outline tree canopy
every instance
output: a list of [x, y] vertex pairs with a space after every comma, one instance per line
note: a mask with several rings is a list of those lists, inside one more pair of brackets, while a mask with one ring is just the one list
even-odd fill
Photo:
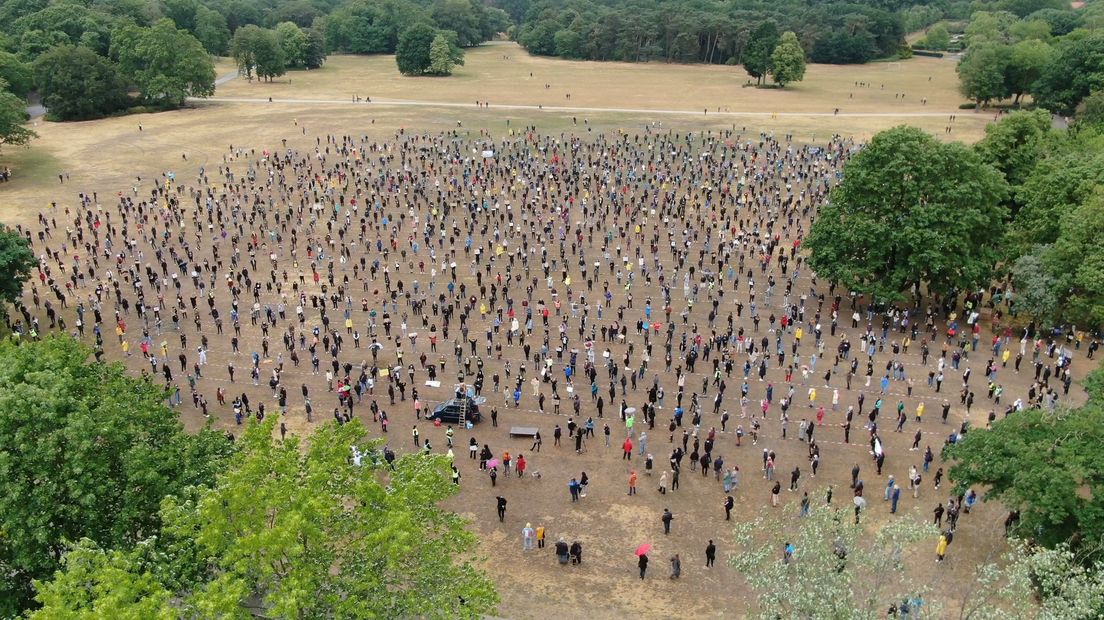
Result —
[[125, 547], [158, 531], [158, 509], [163, 498], [193, 485], [210, 483], [230, 448], [223, 435], [206, 429], [196, 434], [185, 433], [174, 411], [166, 405], [163, 390], [146, 380], [129, 377], [122, 366], [88, 362], [90, 350], [67, 337], [59, 336], [35, 342], [0, 342], [0, 488], [0, 561], [7, 577], [0, 581], [0, 614], [18, 613], [31, 599], [31, 580], [48, 577], [59, 567], [67, 542], [87, 538], [104, 546]]
[[22, 293], [23, 286], [37, 262], [26, 238], [14, 230], [0, 223], [0, 306], [7, 303], [12, 303], [19, 299]]
[[945, 144], [916, 128], [898, 127], [880, 133], [844, 166], [844, 181], [831, 192], [830, 203], [822, 208], [805, 242], [809, 252], [809, 264], [819, 276], [840, 283], [848, 289], [886, 300], [898, 299], [912, 286], [926, 284], [931, 291], [943, 294], [987, 283], [998, 256], [998, 244], [1007, 211], [1002, 203], [1009, 189], [1002, 176], [972, 151], [959, 143]]
[[[387, 465], [383, 459], [370, 459], [360, 468], [349, 463], [350, 446], [362, 443], [365, 429], [357, 422], [322, 426], [304, 447], [297, 438], [275, 439], [275, 418], [248, 426], [235, 454], [210, 486], [194, 488], [164, 501], [161, 512], [164, 525], [159, 538], [123, 553], [102, 550], [86, 542], [75, 546], [52, 581], [37, 583], [41, 619], [107, 609], [128, 617], [248, 617], [259, 608], [272, 617], [339, 617], [343, 618], [428, 617], [480, 618], [494, 611], [498, 596], [485, 575], [471, 564], [474, 539], [458, 516], [437, 508], [438, 503], [458, 490], [448, 479], [448, 458], [442, 455], [408, 454]], [[149, 553], [150, 548], [172, 549], [171, 553]]]
[[[24, 100], [12, 93], [5, 90], [6, 84], [3, 79], [0, 79], [0, 151], [6, 145], [24, 145], [37, 135], [34, 131], [25, 126], [28, 117]], [[3, 250], [0, 248], [0, 274], [3, 274]], [[0, 287], [7, 283], [0, 283]]]
[[1104, 430], [1098, 420], [1102, 412], [1098, 404], [1076, 409], [1051, 412], [1036, 408], [1013, 412], [986, 429], [970, 430], [959, 442], [948, 449], [947, 456], [955, 461], [948, 473], [959, 489], [978, 486], [984, 501], [999, 501], [1007, 508], [1021, 512], [1017, 534], [1052, 548], [1069, 541], [1076, 547], [1099, 548], [1104, 541]]
[[88, 48], [64, 45], [52, 49], [41, 56], [34, 63], [35, 77], [42, 103], [46, 107], [48, 118], [59, 120], [88, 120], [103, 117], [125, 107], [128, 103], [127, 86], [116, 65]]
[[[456, 41], [456, 34], [452, 31], [440, 31], [425, 23], [416, 23], [401, 34], [396, 55], [396, 61], [400, 73], [411, 76], [422, 75], [450, 75], [454, 65], [463, 65], [463, 55]], [[436, 59], [432, 51], [436, 45]]]
[[[512, 37], [533, 54], [567, 56], [593, 60], [690, 62], [743, 65], [754, 79], [765, 75], [780, 31], [794, 31], [813, 62], [859, 63], [896, 54], [904, 39], [904, 20], [897, 7], [874, 1], [822, 2], [799, 0], [782, 4], [755, 1], [731, 3], [720, 0], [575, 0], [566, 3], [555, 0], [536, 0], [524, 6], [497, 1], [519, 23]], [[565, 31], [573, 32], [580, 45], [567, 49], [555, 45], [556, 34]], [[774, 36], [767, 36], [767, 22], [774, 25]]]
[[805, 72], [805, 54], [798, 41], [796, 34], [792, 32], [784, 32], [780, 38], [778, 43], [771, 54], [771, 63], [770, 72], [773, 79], [780, 87], [803, 79]]
[[158, 21], [151, 27], [125, 26], [113, 35], [111, 55], [116, 58], [124, 75], [131, 76], [145, 101], [175, 106], [182, 105], [187, 97], [207, 97], [214, 93], [215, 72], [213, 61], [198, 39], [189, 33], [176, 27], [173, 21], [166, 18]]

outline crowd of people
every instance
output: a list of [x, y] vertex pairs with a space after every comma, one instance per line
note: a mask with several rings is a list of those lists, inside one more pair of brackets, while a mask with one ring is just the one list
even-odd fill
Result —
[[[453, 440], [469, 446], [469, 459], [454, 459], [454, 483], [490, 489], [505, 528], [507, 494], [524, 506], [536, 492], [506, 479], [577, 470], [571, 455], [624, 475], [627, 487], [605, 475], [563, 473], [573, 506], [597, 483], [636, 495], [640, 474], [652, 481], [659, 497], [679, 511], [685, 479], [701, 471], [693, 492], [724, 520], [738, 503], [780, 505], [784, 473], [804, 515], [849, 480], [856, 522], [867, 509], [864, 487], [884, 479], [887, 510], [896, 514], [900, 503], [936, 502], [935, 523], [944, 527], [939, 559], [976, 494], [952, 497], [943, 489], [942, 447], [975, 428], [1027, 407], [1055, 407], [1070, 391], [1070, 365], [1099, 346], [1089, 335], [1013, 327], [1006, 315], [1009, 294], [999, 290], [964, 291], [954, 298], [916, 292], [907, 304], [882, 305], [818, 279], [805, 265], [801, 239], [859, 144], [838, 136], [815, 146], [779, 136], [738, 131], [674, 132], [653, 124], [636, 133], [541, 134], [535, 128], [513, 129], [501, 136], [466, 130], [434, 134], [399, 131], [391, 137], [295, 134], [271, 150], [232, 144], [219, 163], [140, 178], [120, 192], [87, 191], [58, 198], [25, 233], [40, 263], [11, 322], [17, 337], [38, 338], [48, 328], [91, 342], [97, 358], [117, 359], [168, 388], [170, 405], [213, 418], [231, 434], [250, 417], [281, 416], [281, 432], [326, 420], [364, 419], [375, 434], [411, 427], [413, 442], [392, 440], [388, 448], [453, 453]], [[484, 422], [437, 428], [424, 418], [435, 404], [454, 397], [475, 397]], [[554, 525], [556, 555], [581, 567], [584, 537], [566, 516]], [[517, 526], [525, 553], [543, 550], [545, 528], [523, 513]], [[538, 427], [554, 440], [544, 448], [541, 432], [521, 443], [508, 437], [509, 421]], [[671, 531], [672, 511], [666, 508], [642, 539]], [[706, 567], [716, 558], [718, 531], [702, 537]], [[810, 481], [828, 466], [840, 474], [815, 490]], [[684, 547], [671, 553], [672, 577], [680, 576]], [[647, 553], [637, 561], [644, 579]]]

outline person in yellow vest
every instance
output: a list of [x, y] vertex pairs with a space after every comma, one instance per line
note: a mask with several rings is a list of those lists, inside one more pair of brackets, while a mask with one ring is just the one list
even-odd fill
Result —
[[539, 524], [536, 528], [536, 535], [537, 545], [538, 549], [543, 549], [545, 546], [545, 527]]
[[949, 543], [945, 534], [942, 534], [937, 544], [936, 550], [937, 558], [937, 562], [941, 563], [944, 559], [947, 548]]

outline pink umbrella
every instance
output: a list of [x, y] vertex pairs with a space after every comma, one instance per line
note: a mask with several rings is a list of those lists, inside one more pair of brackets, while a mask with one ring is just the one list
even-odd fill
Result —
[[636, 556], [640, 556], [644, 555], [649, 552], [652, 546], [650, 543], [643, 543], [636, 549], [635, 554]]
[[486, 464], [488, 468], [494, 468], [498, 466], [499, 462], [498, 458], [493, 458], [488, 460]]

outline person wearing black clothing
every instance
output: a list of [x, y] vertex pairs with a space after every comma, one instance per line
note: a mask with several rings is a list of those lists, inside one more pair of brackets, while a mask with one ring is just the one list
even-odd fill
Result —
[[497, 512], [500, 522], [503, 522], [506, 510], [507, 500], [501, 496], [496, 496], [497, 504]]
[[568, 562], [569, 554], [569, 546], [563, 538], [560, 538], [555, 545], [555, 553], [561, 564], [565, 564]]
[[707, 546], [705, 550], [706, 560], [706, 567], [709, 568], [713, 567], [715, 561], [716, 553], [716, 547], [712, 539], [710, 539]]
[[670, 508], [665, 508], [662, 515], [661, 519], [663, 524], [665, 536], [670, 534], [671, 521], [673, 520], [673, 515], [669, 509]]
[[645, 577], [645, 576], [649, 559], [646, 554], [641, 554], [638, 559], [638, 563], [640, 578], [642, 581]]
[[724, 507], [726, 515], [725, 520], [730, 520], [731, 511], [734, 506], [734, 500], [731, 495], [727, 495], [724, 503]]
[[581, 565], [582, 544], [578, 541], [573, 541], [570, 548], [571, 563], [574, 565]]

